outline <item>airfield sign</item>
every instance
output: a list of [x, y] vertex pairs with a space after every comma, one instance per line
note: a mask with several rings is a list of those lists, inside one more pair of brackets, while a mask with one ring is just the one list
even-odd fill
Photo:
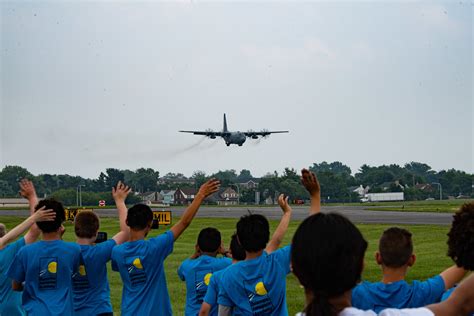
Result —
[[153, 219], [158, 221], [158, 224], [161, 225], [171, 225], [171, 211], [153, 211]]

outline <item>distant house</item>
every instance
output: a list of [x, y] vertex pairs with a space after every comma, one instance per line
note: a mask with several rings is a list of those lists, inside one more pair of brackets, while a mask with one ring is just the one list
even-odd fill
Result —
[[220, 199], [217, 202], [218, 205], [226, 205], [224, 206], [231, 205], [236, 205], [238, 204], [239, 196], [237, 192], [232, 188], [230, 186], [219, 191], [219, 195]]
[[174, 204], [174, 195], [176, 190], [164, 190], [160, 191], [160, 193], [163, 198], [163, 204]]
[[238, 184], [240, 188], [249, 189], [254, 189], [258, 187], [258, 182], [257, 182], [253, 180], [249, 180], [246, 182], [240, 183]]
[[174, 200], [175, 204], [187, 205], [191, 203], [195, 197], [196, 193], [197, 195], [198, 190], [194, 188], [178, 188], [174, 193]]
[[139, 193], [138, 195], [143, 203], [148, 205], [155, 204], [161, 204], [163, 201], [163, 196], [158, 192], [147, 192], [143, 193]]

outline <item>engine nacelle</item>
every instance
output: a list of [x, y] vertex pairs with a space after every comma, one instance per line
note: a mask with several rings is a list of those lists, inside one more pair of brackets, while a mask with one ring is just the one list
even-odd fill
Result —
[[209, 135], [209, 138], [214, 139], [216, 139], [216, 136], [215, 135], [211, 135], [210, 137]]

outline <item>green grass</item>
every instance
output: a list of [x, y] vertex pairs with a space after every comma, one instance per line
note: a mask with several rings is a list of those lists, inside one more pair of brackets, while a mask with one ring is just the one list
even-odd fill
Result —
[[[226, 246], [230, 242], [230, 237], [235, 230], [236, 219], [220, 219], [196, 218], [188, 229], [175, 244], [173, 253], [165, 260], [165, 269], [169, 292], [172, 303], [174, 315], [183, 315], [185, 302], [185, 284], [179, 280], [176, 271], [181, 262], [193, 253], [195, 242], [200, 229], [210, 226], [218, 228], [221, 232]], [[415, 266], [410, 271], [407, 277], [408, 280], [419, 279], [425, 279], [437, 274], [452, 264], [451, 260], [446, 256], [446, 237], [449, 227], [429, 225], [418, 225], [414, 226], [401, 226], [410, 230], [413, 234], [417, 261]], [[374, 261], [374, 255], [380, 234], [391, 225], [377, 225], [367, 224], [358, 226], [370, 244], [366, 255], [365, 270], [363, 278], [370, 281], [376, 281], [382, 277], [379, 268]], [[302, 310], [304, 303], [304, 294], [293, 274], [287, 277], [287, 298], [289, 314], [293, 315]], [[122, 286], [119, 274], [112, 271], [109, 264], [109, 277], [112, 302], [114, 309], [118, 314], [120, 306]], [[106, 218], [101, 218], [101, 231], [107, 231], [110, 239], [118, 229], [118, 219]], [[10, 229], [23, 219], [16, 217], [0, 216], [0, 220]], [[299, 222], [295, 221], [290, 224], [289, 230], [284, 240], [283, 245], [289, 244]], [[64, 239], [68, 241], [74, 241], [72, 223], [67, 223]], [[163, 227], [150, 233], [150, 237], [163, 233], [167, 228]], [[270, 221], [272, 233], [278, 223], [277, 221]]]

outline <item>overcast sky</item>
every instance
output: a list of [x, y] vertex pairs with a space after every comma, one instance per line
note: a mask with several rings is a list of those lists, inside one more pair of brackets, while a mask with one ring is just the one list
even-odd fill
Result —
[[[354, 174], [362, 164], [376, 165], [417, 161], [428, 163], [436, 170], [452, 168], [473, 172], [473, 2], [461, 1], [416, 3], [412, 2], [312, 2], [308, 3], [278, 2], [205, 3], [198, 1], [172, 3], [92, 2], [1, 2], [1, 49], [0, 168], [13, 164], [25, 167], [33, 173], [66, 173], [94, 178], [108, 167], [133, 170], [150, 166], [161, 173], [180, 172], [190, 176], [195, 169], [209, 173], [225, 169], [250, 169], [256, 177], [288, 166], [300, 169], [315, 162], [338, 160], [350, 166]], [[229, 128], [233, 130], [288, 129], [290, 134], [275, 135], [259, 142], [248, 140], [243, 147], [226, 147], [222, 139], [212, 140], [177, 132], [182, 129], [221, 130], [223, 113], [227, 113]]]

